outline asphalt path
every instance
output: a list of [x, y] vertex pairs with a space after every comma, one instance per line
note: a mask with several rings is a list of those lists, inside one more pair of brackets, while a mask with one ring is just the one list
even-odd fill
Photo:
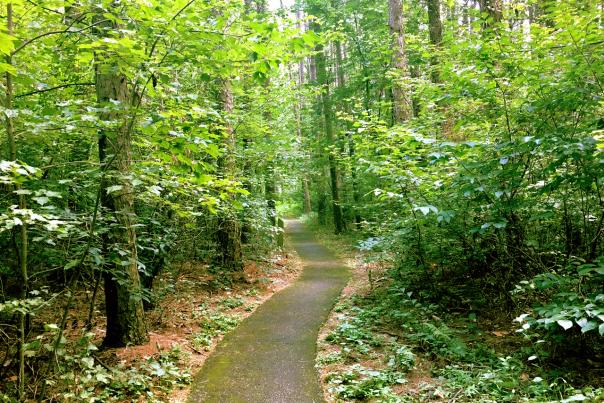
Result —
[[302, 259], [304, 267], [302, 275], [289, 287], [276, 294], [239, 325], [235, 330], [225, 337], [194, 378], [189, 399], [190, 403], [205, 402], [209, 403], [268, 402], [274, 403], [289, 402], [303, 403], [324, 402], [317, 371], [315, 367], [316, 345], [319, 329], [326, 319], [349, 277], [349, 272], [344, 263], [340, 261], [327, 249], [315, 241], [313, 235], [303, 224], [296, 220], [286, 220], [286, 233]]

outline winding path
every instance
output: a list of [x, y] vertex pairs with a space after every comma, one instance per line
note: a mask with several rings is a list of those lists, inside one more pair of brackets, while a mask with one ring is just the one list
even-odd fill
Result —
[[275, 295], [261, 306], [236, 329], [225, 337], [194, 379], [189, 399], [190, 403], [215, 403], [261, 402], [279, 403], [286, 402], [299, 403], [324, 402], [317, 372], [314, 366], [316, 351], [316, 341], [320, 327], [325, 320], [346, 283], [349, 275], [348, 268], [329, 251], [314, 240], [312, 234], [298, 220], [286, 220], [286, 231], [304, 264], [304, 271], [300, 278], [289, 287]]

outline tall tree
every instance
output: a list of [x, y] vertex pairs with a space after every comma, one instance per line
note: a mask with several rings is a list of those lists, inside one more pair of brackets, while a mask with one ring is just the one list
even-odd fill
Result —
[[[241, 224], [233, 212], [222, 212], [218, 220], [218, 228], [216, 233], [218, 246], [217, 257], [219, 265], [228, 272], [241, 270], [243, 267], [243, 261], [241, 245]], [[236, 153], [236, 136], [231, 121], [234, 110], [234, 98], [231, 79], [227, 77], [219, 80], [219, 98], [221, 109], [224, 114], [224, 154], [219, 161], [219, 167], [224, 177], [232, 180], [237, 176]]]
[[[21, 223], [13, 229], [13, 243], [17, 265], [17, 272], [21, 275], [20, 292], [20, 297], [24, 302], [28, 295], [29, 282], [28, 261], [29, 242], [28, 225], [26, 220], [21, 220]], [[20, 312], [19, 319], [19, 361], [18, 392], [20, 399], [24, 399], [25, 387], [25, 354], [27, 333], [29, 332], [29, 313], [24, 312]], [[17, 146], [15, 126], [13, 115], [9, 113], [5, 113], [5, 127], [8, 143], [8, 159], [15, 162], [17, 161]], [[13, 73], [8, 69], [6, 73], [4, 107], [9, 111], [13, 110], [14, 90]], [[6, 6], [6, 32], [10, 35], [14, 35], [14, 25], [13, 4], [9, 2]], [[17, 192], [17, 201], [19, 209], [23, 211], [27, 209], [25, 194], [19, 191], [21, 186], [17, 185], [8, 189]], [[13, 54], [8, 51], [5, 62], [7, 66], [13, 66]]]
[[[302, 144], [303, 133], [302, 132], [302, 112], [304, 101], [302, 91], [305, 80], [305, 59], [302, 57], [298, 63], [297, 70], [298, 75], [297, 82], [297, 87], [299, 94], [295, 103], [295, 110], [296, 126], [298, 141]], [[312, 208], [308, 175], [305, 173], [302, 174], [303, 198], [303, 206], [305, 214], [309, 214], [312, 212]], [[298, 28], [302, 33], [306, 25], [303, 22], [303, 13], [301, 7], [296, 11], [297, 25]]]
[[[277, 212], [276, 208], [277, 204], [277, 190], [275, 164], [274, 156], [267, 161], [265, 169], [264, 181], [265, 185], [265, 195], [267, 203], [269, 220], [271, 226], [276, 231], [277, 221]], [[271, 137], [272, 128], [271, 128], [273, 117], [272, 118], [271, 108], [265, 106], [263, 113], [264, 123], [268, 129], [266, 137], [267, 139]], [[256, 0], [256, 10], [259, 15], [265, 17], [267, 16], [267, 5], [265, 0]], [[263, 83], [263, 88], [266, 96], [270, 96], [270, 88], [271, 82], [270, 77], [266, 77]]]
[[403, 11], [403, 5], [401, 0], [388, 0], [389, 12], [389, 25], [392, 38], [392, 61], [395, 74], [392, 87], [393, 99], [393, 115], [395, 123], [401, 123], [413, 117], [413, 98], [408, 84], [410, 73], [406, 49], [405, 32], [404, 33], [405, 21]]
[[[315, 62], [316, 66], [317, 82], [321, 90], [320, 100], [321, 104], [321, 110], [323, 117], [324, 132], [328, 157], [329, 171], [332, 200], [332, 208], [335, 231], [338, 234], [343, 232], [345, 228], [345, 224], [341, 204], [337, 163], [335, 153], [336, 144], [334, 122], [334, 116], [331, 97], [330, 82], [327, 67], [327, 58], [326, 51], [323, 45], [319, 43], [316, 47]], [[320, 32], [320, 26], [315, 23], [314, 28], [315, 32]]]
[[[361, 217], [359, 213], [360, 200], [361, 196], [358, 187], [358, 181], [356, 167], [351, 164], [350, 167], [350, 171], [352, 186], [352, 190], [354, 221], [358, 230], [361, 224]], [[335, 45], [336, 65], [338, 82], [338, 86], [343, 91], [346, 84], [346, 79], [344, 69], [344, 56], [341, 41], [336, 41]], [[355, 157], [355, 144], [351, 129], [348, 127], [346, 131], [348, 143], [348, 156], [351, 162]], [[343, 108], [346, 114], [350, 114], [350, 108], [348, 102], [343, 102]]]
[[439, 63], [437, 53], [442, 46], [443, 36], [443, 26], [441, 18], [441, 5], [440, 0], [428, 0], [429, 35], [431, 44], [435, 47], [435, 52], [431, 59], [432, 68], [431, 75], [432, 81], [435, 83], [440, 83], [441, 79], [438, 68]]
[[[101, 205], [113, 216], [115, 223], [105, 240], [105, 248], [109, 254], [106, 263], [104, 279], [105, 302], [107, 318], [107, 326], [104, 344], [108, 346], [119, 346], [144, 344], [148, 339], [145, 321], [138, 265], [136, 233], [133, 224], [133, 193], [130, 181], [126, 178], [131, 172], [131, 124], [128, 113], [132, 99], [128, 86], [127, 77], [121, 71], [114, 55], [107, 52], [97, 53], [95, 83], [97, 99], [100, 109], [100, 119], [103, 123], [98, 140], [99, 159], [105, 172], [102, 181]], [[118, 27], [105, 17], [103, 10], [96, 18], [100, 23], [97, 30], [100, 36], [111, 39]]]

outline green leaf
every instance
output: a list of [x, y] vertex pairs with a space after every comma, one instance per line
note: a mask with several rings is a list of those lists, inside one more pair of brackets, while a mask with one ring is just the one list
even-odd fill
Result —
[[47, 197], [43, 196], [39, 196], [37, 197], [32, 197], [32, 200], [36, 201], [39, 204], [43, 206], [44, 205], [49, 202], [50, 199]]
[[123, 189], [123, 186], [121, 185], [114, 185], [106, 188], [107, 195], [112, 193], [117, 192]]
[[52, 323], [50, 324], [46, 324], [44, 325], [44, 329], [47, 331], [53, 332], [57, 332], [59, 330], [59, 326], [56, 324]]
[[597, 328], [598, 326], [596, 322], [594, 321], [586, 321], [585, 323], [581, 325], [581, 332], [584, 333]]
[[8, 73], [12, 75], [16, 75], [17, 74], [17, 70], [15, 66], [11, 65], [6, 63], [0, 62], [0, 73]]
[[573, 322], [569, 320], [558, 320], [557, 323], [565, 330], [572, 328], [573, 324]]
[[10, 55], [10, 54], [14, 49], [14, 43], [15, 37], [2, 32], [0, 32], [0, 53], [2, 53], [6, 55]]

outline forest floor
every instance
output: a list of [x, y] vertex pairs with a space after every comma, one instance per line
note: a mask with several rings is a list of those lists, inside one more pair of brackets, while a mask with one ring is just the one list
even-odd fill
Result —
[[602, 367], [592, 367], [579, 358], [555, 363], [544, 360], [536, 347], [522, 337], [518, 330], [519, 325], [506, 317], [497, 317], [490, 312], [455, 312], [442, 305], [417, 297], [418, 290], [392, 282], [388, 265], [355, 248], [355, 235], [335, 236], [318, 227], [312, 226], [321, 242], [334, 252], [352, 268], [352, 276], [319, 335], [317, 360], [326, 402], [352, 402], [356, 401], [389, 402], [439, 401], [444, 402], [541, 401], [604, 401], [604, 379]]
[[[102, 289], [97, 297], [93, 327], [85, 335], [81, 328], [88, 315], [91, 292], [83, 289], [77, 293], [65, 333], [65, 351], [60, 358], [64, 371], [55, 378], [49, 379], [44, 376], [45, 362], [40, 363], [30, 385], [31, 393], [39, 393], [42, 382], [49, 384], [46, 396], [57, 401], [107, 401], [184, 402], [187, 398], [192, 373], [197, 372], [222, 338], [276, 293], [290, 285], [301, 274], [301, 262], [294, 250], [287, 242], [284, 250], [261, 262], [247, 261], [243, 278], [228, 286], [220, 283], [205, 264], [188, 262], [173, 265], [155, 280], [154, 291], [159, 296], [155, 308], [146, 313], [150, 339], [146, 345], [125, 348], [99, 349], [104, 335], [105, 318], [103, 312]], [[63, 298], [57, 298], [34, 318], [33, 329], [41, 334], [35, 339], [42, 343], [50, 341], [52, 334], [42, 321], [56, 316], [64, 304]], [[18, 377], [9, 375], [7, 383], [0, 390], [14, 386]]]

